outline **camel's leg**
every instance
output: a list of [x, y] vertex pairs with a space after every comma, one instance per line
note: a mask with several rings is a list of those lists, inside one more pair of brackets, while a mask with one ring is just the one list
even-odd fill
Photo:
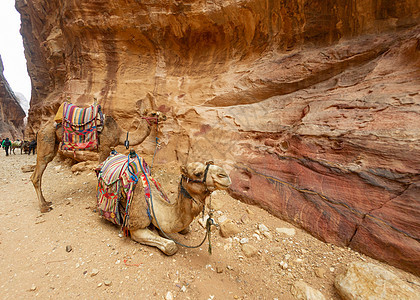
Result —
[[190, 226], [187, 226], [187, 227], [179, 232], [180, 234], [185, 235], [191, 232], [191, 230]]
[[101, 163], [107, 159], [110, 154], [111, 150], [111, 146], [105, 145], [100, 145], [99, 148], [98, 152], [99, 156], [99, 163]]
[[103, 162], [110, 154], [112, 148], [117, 146], [120, 142], [120, 135], [122, 134], [121, 130], [118, 125], [112, 117], [106, 117], [104, 122], [104, 126], [99, 136], [99, 145], [98, 149], [99, 155], [99, 163]]
[[147, 228], [132, 230], [130, 231], [132, 239], [140, 243], [145, 245], [157, 247], [159, 249], [164, 253], [169, 256], [175, 254], [178, 250], [178, 246], [172, 241], [161, 237], [153, 232]]
[[46, 202], [44, 197], [42, 193], [41, 186], [42, 176], [49, 162], [51, 162], [55, 156], [58, 150], [58, 143], [56, 143], [56, 132], [53, 124], [49, 123], [38, 132], [37, 141], [38, 148], [37, 155], [37, 161], [35, 169], [31, 177], [32, 182], [36, 191], [41, 212], [47, 212], [52, 209], [50, 208], [51, 202]]

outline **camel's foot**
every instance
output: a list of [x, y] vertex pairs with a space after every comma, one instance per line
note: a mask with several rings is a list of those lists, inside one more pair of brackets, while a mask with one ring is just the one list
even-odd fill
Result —
[[143, 229], [132, 230], [130, 231], [132, 239], [142, 244], [156, 247], [160, 250], [165, 254], [169, 256], [174, 255], [178, 251], [178, 247], [174, 241], [166, 239], [161, 237], [157, 234], [147, 228], [141, 228]]
[[160, 250], [165, 254], [169, 256], [173, 255], [178, 251], [178, 247], [175, 242], [171, 241], [170, 241], [163, 247], [159, 247]]
[[41, 213], [45, 213], [51, 211], [52, 209], [51, 204], [52, 206], [52, 202], [46, 202], [45, 205], [41, 205], [40, 208]]

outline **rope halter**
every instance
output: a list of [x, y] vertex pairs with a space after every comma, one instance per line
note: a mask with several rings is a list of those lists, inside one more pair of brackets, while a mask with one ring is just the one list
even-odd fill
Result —
[[196, 202], [194, 198], [189, 194], [187, 190], [183, 187], [182, 182], [183, 180], [187, 181], [187, 183], [191, 182], [196, 183], [201, 183], [205, 185], [205, 192], [208, 193], [210, 192], [207, 187], [207, 182], [206, 184], [208, 172], [210, 165], [212, 165], [215, 163], [212, 161], [208, 161], [210, 162], [206, 162], [206, 167], [204, 172], [204, 176], [202, 180], [199, 180], [193, 179], [183, 174], [182, 173], [181, 178], [180, 185], [181, 191], [184, 195], [193, 200]]

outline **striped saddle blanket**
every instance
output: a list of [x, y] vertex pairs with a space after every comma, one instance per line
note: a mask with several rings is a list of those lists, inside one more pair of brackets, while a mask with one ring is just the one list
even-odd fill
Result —
[[95, 105], [85, 108], [80, 108], [72, 104], [64, 102], [63, 105], [63, 116], [62, 120], [63, 128], [63, 139], [61, 149], [64, 150], [93, 150], [97, 149], [98, 145], [97, 119], [98, 119], [99, 106]]
[[[134, 194], [135, 187], [139, 179], [141, 179], [145, 194], [145, 200], [149, 208], [150, 190], [147, 179], [148, 179], [150, 184], [154, 184], [164, 199], [169, 202], [167, 197], [160, 185], [151, 175], [150, 169], [144, 159], [136, 155], [134, 158], [124, 155], [116, 153], [112, 153], [97, 169], [98, 182], [97, 193], [97, 207], [101, 216], [110, 221], [120, 226], [124, 229], [127, 228], [129, 215], [129, 207]], [[120, 201], [126, 199], [124, 208]], [[147, 210], [150, 219], [150, 209]], [[145, 173], [141, 170], [143, 169]]]

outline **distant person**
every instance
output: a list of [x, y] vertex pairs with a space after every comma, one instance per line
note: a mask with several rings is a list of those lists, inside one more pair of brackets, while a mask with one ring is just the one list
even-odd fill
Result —
[[6, 138], [4, 142], [3, 141], [3, 146], [6, 152], [6, 156], [10, 155], [9, 154], [9, 148], [10, 148], [12, 144], [10, 140], [8, 139], [10, 138]]
[[28, 154], [29, 156], [32, 150], [33, 154], [34, 155], [35, 155], [35, 151], [37, 146], [37, 142], [36, 140], [32, 140], [29, 144], [29, 150]]

